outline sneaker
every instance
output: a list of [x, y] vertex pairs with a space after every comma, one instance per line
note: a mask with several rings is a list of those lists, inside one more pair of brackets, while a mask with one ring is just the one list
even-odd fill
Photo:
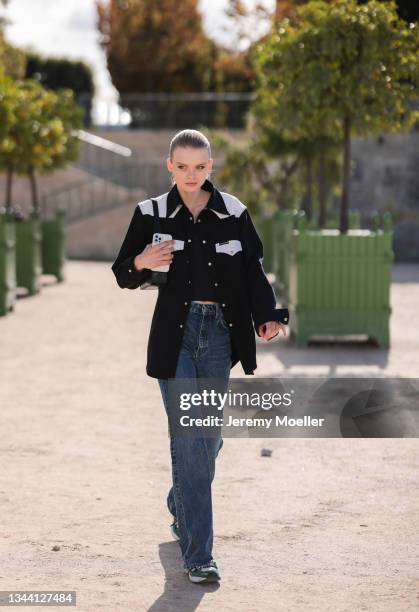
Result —
[[190, 569], [186, 568], [185, 570], [188, 574], [189, 580], [194, 583], [210, 583], [215, 582], [221, 580], [221, 577], [217, 565], [215, 561], [211, 561], [206, 565], [199, 568], [192, 568]]
[[180, 541], [180, 536], [179, 527], [176, 520], [170, 525], [170, 529], [173, 537], [176, 541]]

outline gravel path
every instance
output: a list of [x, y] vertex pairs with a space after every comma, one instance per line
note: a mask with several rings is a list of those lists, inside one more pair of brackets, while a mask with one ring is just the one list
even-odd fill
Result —
[[[223, 576], [219, 585], [201, 586], [189, 583], [181, 568], [178, 544], [171, 539], [165, 500], [170, 481], [170, 458], [166, 419], [157, 381], [145, 375], [145, 347], [156, 293], [119, 290], [107, 263], [68, 261], [66, 282], [57, 286], [51, 277], [43, 277], [46, 285], [37, 297], [19, 299], [14, 312], [0, 320], [1, 407], [0, 536], [0, 589], [5, 590], [38, 589], [77, 590], [77, 610], [185, 612], [193, 610], [315, 612], [362, 611], [411, 612], [419, 610], [418, 588], [419, 458], [417, 439], [226, 439], [217, 461], [217, 474], [213, 485], [215, 533], [214, 554]], [[306, 350], [295, 350], [282, 335], [269, 345], [258, 339], [258, 376], [300, 375], [325, 376], [347, 375], [418, 376], [418, 340], [419, 266], [398, 264], [393, 267], [391, 349], [388, 353], [375, 348], [310, 347]], [[271, 457], [260, 457], [260, 449], [266, 445], [273, 450]], [[244, 376], [239, 363], [231, 376]]]

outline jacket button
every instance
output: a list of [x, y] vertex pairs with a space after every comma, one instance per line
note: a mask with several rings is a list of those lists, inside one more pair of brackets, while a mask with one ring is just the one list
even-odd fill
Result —
[[191, 220], [194, 218], [191, 216], [190, 219]]
[[208, 262], [209, 267], [211, 264], [212, 266], [212, 262]]
[[198, 219], [197, 222], [201, 222], [201, 219]]
[[191, 280], [188, 280], [188, 284], [191, 284]]
[[233, 323], [229, 323], [229, 326], [232, 327], [233, 325]]
[[223, 302], [222, 307], [225, 307], [227, 305], [224, 303]]
[[191, 239], [189, 237], [188, 242], [191, 242]]
[[132, 269], [130, 269], [127, 271], [131, 273], [132, 271]]
[[183, 328], [183, 324], [180, 324], [179, 327], [182, 328]]
[[216, 282], [215, 281], [214, 286], [218, 286], [218, 283]]
[[207, 240], [202, 240], [202, 244], [203, 242], [205, 245], [206, 241]]
[[190, 263], [190, 261], [188, 260], [186, 260], [186, 263]]
[[186, 305], [188, 305], [188, 302], [186, 301], [183, 303]]

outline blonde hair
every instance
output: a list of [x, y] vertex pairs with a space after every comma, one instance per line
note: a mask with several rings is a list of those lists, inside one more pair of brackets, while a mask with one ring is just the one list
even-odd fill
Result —
[[205, 135], [201, 132], [197, 130], [191, 129], [184, 129], [176, 134], [172, 139], [170, 143], [169, 152], [169, 157], [172, 161], [173, 153], [175, 148], [180, 146], [183, 147], [206, 148], [210, 158], [211, 156], [211, 147], [209, 141]]

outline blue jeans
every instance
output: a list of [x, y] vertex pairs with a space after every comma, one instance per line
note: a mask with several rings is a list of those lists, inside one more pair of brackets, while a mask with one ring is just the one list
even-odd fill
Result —
[[[169, 424], [170, 448], [172, 467], [172, 484], [167, 499], [168, 509], [178, 523], [182, 556], [185, 568], [201, 567], [212, 561], [213, 527], [211, 486], [215, 473], [215, 460], [223, 444], [220, 427], [215, 429], [215, 433], [209, 437], [186, 437], [173, 435], [170, 423], [174, 413], [169, 404], [168, 379], [158, 379]], [[190, 303], [186, 319], [184, 334], [178, 359], [175, 378], [186, 378], [187, 392], [199, 392], [200, 388], [199, 378], [217, 378], [217, 392], [221, 383], [224, 393], [227, 389], [231, 365], [231, 351], [230, 334], [219, 303], [212, 304]]]

